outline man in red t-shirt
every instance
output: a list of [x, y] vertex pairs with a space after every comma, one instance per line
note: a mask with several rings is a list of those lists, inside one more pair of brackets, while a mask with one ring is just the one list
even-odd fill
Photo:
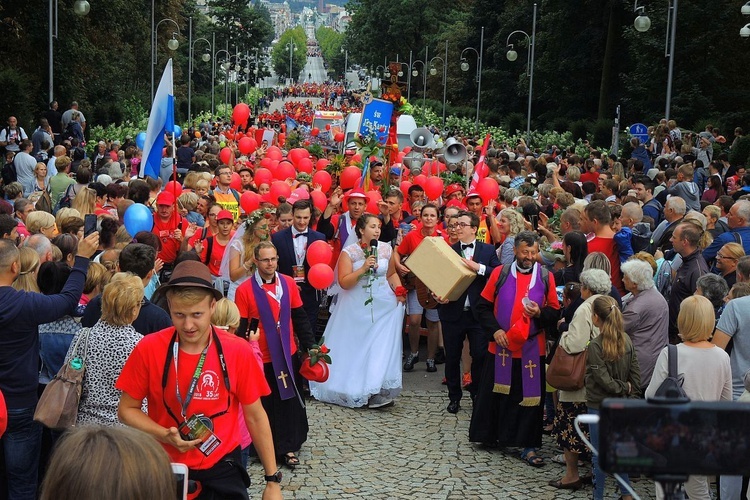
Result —
[[158, 258], [164, 262], [161, 278], [163, 282], [167, 282], [175, 260], [180, 251], [186, 250], [188, 241], [195, 233], [195, 226], [190, 230], [191, 225], [182, 217], [175, 213], [175, 197], [171, 192], [163, 191], [157, 197], [157, 210], [154, 214], [154, 223], [152, 232], [159, 237], [162, 247], [158, 254]]
[[255, 273], [237, 288], [235, 299], [241, 318], [238, 334], [243, 336], [253, 319], [257, 319], [260, 336], [258, 340], [264, 366], [265, 376], [272, 392], [261, 399], [271, 424], [274, 448], [278, 456], [282, 456], [286, 465], [293, 468], [301, 463], [296, 454], [307, 439], [308, 419], [300, 390], [302, 381], [299, 375], [299, 361], [296, 355], [298, 348], [295, 339], [296, 335], [305, 353], [314, 343], [313, 335], [300, 293], [294, 278], [277, 272], [278, 262], [278, 251], [270, 241], [259, 242], [254, 251]]
[[609, 207], [605, 201], [601, 200], [595, 200], [587, 205], [581, 215], [580, 228], [585, 234], [593, 233], [594, 237], [588, 241], [588, 254], [595, 252], [600, 252], [605, 254], [611, 265], [611, 279], [613, 284], [622, 296], [626, 293], [622, 282], [622, 278], [620, 270], [620, 263], [618, 247], [614, 239], [614, 232], [611, 227], [611, 215]]
[[[269, 394], [269, 388], [257, 363], [246, 361], [254, 356], [251, 346], [244, 340], [212, 327], [210, 320], [221, 294], [212, 287], [210, 273], [204, 264], [194, 261], [185, 261], [176, 266], [170, 282], [159, 290], [167, 296], [174, 326], [144, 337], [129, 357], [115, 385], [122, 393], [117, 414], [123, 423], [147, 433], [162, 443], [172, 462], [184, 463], [190, 470], [190, 479], [200, 481], [203, 491], [221, 498], [247, 498], [248, 475], [241, 465], [239, 421], [241, 411], [265, 471], [267, 484], [264, 498], [281, 498], [280, 473], [277, 468], [270, 426], [259, 397]], [[148, 401], [148, 415], [141, 412], [143, 398]]]

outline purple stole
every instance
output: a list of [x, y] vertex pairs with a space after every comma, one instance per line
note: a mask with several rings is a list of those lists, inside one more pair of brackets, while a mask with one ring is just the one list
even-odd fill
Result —
[[[538, 406], [541, 402], [541, 385], [540, 380], [541, 374], [539, 353], [536, 322], [532, 319], [530, 323], [528, 340], [523, 344], [521, 355], [523, 398], [519, 406]], [[501, 329], [507, 332], [512, 327], [511, 320], [512, 312], [514, 307], [523, 307], [520, 302], [523, 297], [517, 297], [516, 263], [512, 262], [513, 267], [505, 282], [498, 292], [495, 302], [495, 317]], [[512, 367], [512, 352], [496, 344], [495, 367], [495, 382], [493, 391], [497, 393], [509, 394], [511, 389]], [[534, 264], [534, 270], [531, 279], [531, 286], [528, 292], [528, 298], [538, 304], [540, 309], [545, 302], [545, 286], [541, 276], [541, 269], [539, 264]], [[510, 306], [500, 307], [501, 304]]]
[[261, 323], [266, 336], [268, 348], [271, 355], [273, 370], [276, 377], [277, 386], [282, 400], [287, 400], [296, 396], [297, 392], [294, 377], [293, 365], [291, 359], [291, 310], [288, 286], [285, 279], [277, 273], [275, 278], [277, 293], [281, 291], [279, 322], [275, 321], [269, 302], [269, 294], [258, 282], [257, 272], [250, 280]]
[[338, 227], [339, 237], [341, 244], [341, 248], [343, 249], [348, 239], [350, 232], [351, 228], [350, 223], [350, 218], [346, 217], [347, 213], [342, 213], [339, 218], [338, 223]]

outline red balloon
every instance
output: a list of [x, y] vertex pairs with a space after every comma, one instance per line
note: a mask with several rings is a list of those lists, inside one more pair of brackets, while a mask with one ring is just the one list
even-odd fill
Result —
[[287, 179], [296, 177], [296, 172], [294, 167], [289, 161], [283, 161], [279, 163], [275, 173], [275, 178], [282, 181]]
[[283, 156], [280, 149], [276, 146], [272, 146], [267, 149], [265, 157], [266, 158], [273, 160], [282, 160]]
[[402, 150], [402, 153], [405, 155], [412, 151], [410, 150], [412, 149], [409, 145]]
[[290, 161], [296, 165], [297, 161], [303, 158], [309, 158], [309, 153], [306, 149], [302, 148], [296, 148], [289, 151], [287, 156]]
[[333, 253], [331, 247], [326, 241], [318, 240], [309, 245], [307, 249], [306, 257], [309, 265], [314, 266], [317, 264], [323, 264], [327, 266], [331, 260]]
[[178, 182], [173, 180], [166, 183], [164, 190], [173, 194], [177, 198], [182, 194], [183, 190], [182, 185]]
[[490, 178], [484, 178], [479, 181], [476, 188], [477, 191], [480, 195], [485, 205], [491, 199], [496, 199], [499, 194], [499, 185], [494, 179]]
[[[313, 288], [320, 290], [327, 288], [333, 284], [334, 278], [334, 272], [328, 264], [320, 263], [310, 267], [308, 274], [308, 281]], [[308, 257], [309, 255], [309, 248], [308, 250]]]
[[320, 131], [318, 128], [313, 128], [310, 133], [313, 137], [317, 137], [319, 135]]
[[312, 181], [313, 185], [320, 184], [322, 193], [327, 193], [332, 184], [332, 177], [327, 171], [323, 170], [318, 170], [312, 177]]
[[334, 137], [335, 142], [339, 143], [344, 141], [345, 137], [345, 135], [343, 132], [339, 132], [335, 134]]
[[311, 174], [313, 170], [313, 164], [311, 158], [303, 158], [297, 161], [297, 170], [304, 173]]
[[225, 137], [230, 140], [234, 140], [235, 138], [235, 133], [233, 132], [234, 131], [228, 130], [224, 132]]
[[328, 204], [328, 200], [325, 194], [321, 191], [317, 190], [313, 190], [310, 194], [312, 199], [313, 205], [321, 211], [324, 211]]
[[274, 181], [270, 187], [270, 197], [271, 201], [274, 205], [278, 205], [279, 202], [278, 199], [280, 197], [288, 198], [291, 194], [291, 188], [286, 182], [280, 181]]
[[270, 158], [266, 157], [264, 157], [260, 162], [260, 166], [263, 167], [267, 168], [271, 165], [274, 160]]
[[362, 175], [362, 170], [355, 166], [350, 166], [343, 169], [340, 176], [339, 181], [339, 185], [344, 189], [349, 189], [354, 187], [359, 181]]
[[219, 158], [222, 163], [228, 165], [230, 164], [234, 157], [234, 154], [231, 148], [227, 147], [224, 147], [220, 152]]
[[239, 139], [238, 146], [241, 153], [246, 154], [252, 154], [257, 148], [257, 142], [253, 139], [249, 137], [243, 137]]
[[241, 195], [240, 200], [240, 205], [244, 211], [244, 212], [248, 214], [255, 210], [259, 208], [261, 200], [261, 196], [256, 193], [251, 191], [247, 191]]
[[259, 168], [255, 171], [254, 180], [256, 186], [265, 183], [270, 185], [273, 180], [273, 174], [269, 169], [265, 168]]
[[366, 193], [369, 199], [367, 203], [367, 212], [373, 214], [379, 214], [380, 210], [378, 206], [378, 202], [382, 200], [382, 196], [379, 191], [373, 190]]
[[427, 197], [430, 200], [435, 200], [440, 197], [443, 191], [444, 185], [442, 180], [438, 177], [433, 176], [428, 178], [423, 186]]
[[[412, 185], [413, 184], [409, 181], [403, 180], [400, 184], [400, 189], [405, 198], [408, 198], [408, 190]], [[256, 177], [257, 179], [257, 175], [256, 173]]]
[[232, 179], [230, 182], [230, 187], [235, 190], [237, 191], [241, 191], [242, 187], [241, 177], [240, 177], [239, 173], [233, 171], [232, 175]]
[[414, 177], [414, 184], [421, 186], [424, 188], [424, 186], [427, 180], [427, 176], [423, 174], [421, 174]]
[[403, 158], [405, 157], [406, 153], [402, 152], [399, 152], [397, 156], [397, 163], [403, 163]]
[[323, 170], [330, 164], [329, 160], [324, 158], [320, 158], [322, 159], [317, 160], [315, 167], [317, 171]]
[[356, 154], [352, 156], [351, 161], [353, 163], [360, 163], [362, 162], [362, 158], [360, 154]]
[[331, 124], [329, 123], [325, 125], [325, 129], [328, 131], [332, 130], [331, 129]]
[[238, 103], [234, 108], [232, 116], [233, 121], [236, 125], [240, 125], [245, 127], [248, 119], [250, 115], [250, 110], [249, 106], [245, 103]]

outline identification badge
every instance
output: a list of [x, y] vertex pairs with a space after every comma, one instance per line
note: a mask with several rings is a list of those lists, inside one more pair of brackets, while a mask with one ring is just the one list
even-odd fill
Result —
[[218, 448], [222, 441], [213, 433], [213, 423], [207, 416], [200, 414], [194, 414], [187, 419], [184, 423], [179, 426], [178, 430], [183, 439], [189, 441], [199, 439], [203, 442], [197, 448], [204, 456], [208, 456]]
[[304, 266], [298, 265], [296, 265], [292, 267], [294, 281], [298, 283], [304, 282], [305, 280], [305, 273]]

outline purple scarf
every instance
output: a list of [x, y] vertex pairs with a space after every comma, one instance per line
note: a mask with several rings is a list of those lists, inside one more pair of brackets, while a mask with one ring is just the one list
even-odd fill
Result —
[[[538, 345], [536, 321], [530, 320], [529, 335], [521, 350], [523, 397], [520, 406], [538, 406], [541, 402], [541, 385], [540, 381], [541, 373]], [[498, 292], [495, 302], [495, 316], [501, 329], [507, 332], [512, 327], [511, 318], [514, 307], [522, 307], [521, 302], [523, 296], [517, 297], [516, 263], [514, 262], [505, 282]], [[512, 352], [496, 344], [494, 393], [510, 394], [512, 374]], [[545, 303], [545, 288], [539, 264], [534, 264], [531, 284], [527, 297], [541, 306]], [[512, 304], [512, 307], [500, 307], [501, 304]]]
[[277, 273], [275, 277], [276, 281], [276, 296], [281, 295], [279, 303], [280, 309], [278, 322], [274, 320], [273, 313], [269, 304], [270, 294], [259, 284], [259, 277], [257, 271], [251, 280], [251, 285], [272, 360], [272, 365], [281, 399], [287, 400], [297, 396], [293, 367], [291, 359], [291, 310], [289, 292], [286, 281]]

